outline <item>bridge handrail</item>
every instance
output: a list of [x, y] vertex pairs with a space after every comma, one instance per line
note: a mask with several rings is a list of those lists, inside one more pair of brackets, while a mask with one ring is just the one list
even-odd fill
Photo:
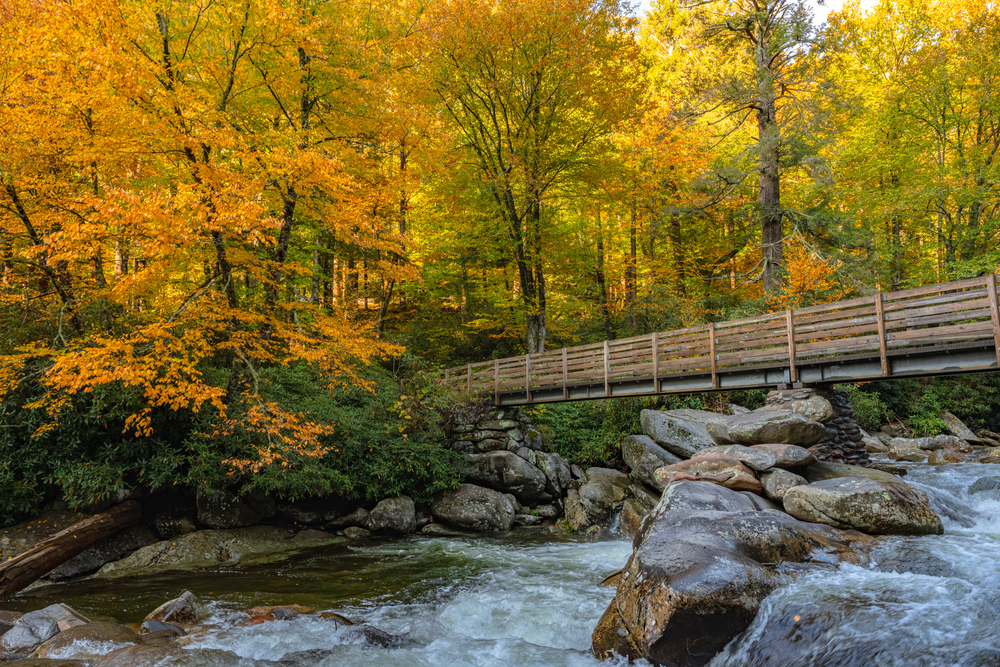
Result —
[[445, 370], [444, 383], [465, 389], [469, 395], [492, 394], [497, 401], [501, 394], [525, 391], [525, 402], [531, 403], [533, 391], [562, 388], [563, 399], [568, 399], [570, 386], [604, 382], [606, 395], [611, 396], [610, 383], [627, 379], [652, 378], [657, 388], [661, 378], [683, 374], [711, 374], [713, 388], [719, 388], [718, 373], [738, 367], [786, 365], [793, 383], [798, 380], [797, 365], [842, 355], [879, 352], [882, 378], [890, 375], [889, 357], [935, 345], [993, 340], [1000, 364], [1000, 310], [998, 306], [996, 273], [985, 276], [956, 281], [709, 324], [453, 367]]

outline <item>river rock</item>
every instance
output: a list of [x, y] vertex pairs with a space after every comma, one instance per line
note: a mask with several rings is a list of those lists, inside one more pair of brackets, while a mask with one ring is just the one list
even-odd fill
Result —
[[46, 575], [47, 579], [57, 581], [95, 572], [106, 564], [120, 559], [140, 548], [159, 542], [158, 536], [151, 530], [144, 525], [133, 525], [107, 538], [51, 571]]
[[965, 454], [973, 451], [972, 445], [964, 439], [951, 435], [938, 435], [935, 439], [941, 446], [941, 448], [952, 452]]
[[1000, 464], [1000, 448], [992, 448], [981, 454], [979, 460], [984, 463]]
[[260, 523], [260, 516], [252, 510], [229, 491], [206, 489], [198, 493], [197, 504], [198, 522], [213, 529], [226, 529], [252, 526]]
[[512, 493], [522, 502], [529, 502], [540, 499], [546, 490], [547, 478], [540, 470], [515, 454], [505, 450], [481, 454], [466, 454], [466, 466], [461, 471], [467, 482], [486, 487], [505, 493]]
[[988, 477], [980, 478], [969, 487], [968, 491], [970, 495], [982, 495], [996, 500], [1000, 500], [1000, 477], [994, 476]]
[[94, 622], [70, 628], [56, 635], [42, 644], [31, 654], [32, 658], [70, 657], [82, 660], [95, 660], [109, 652], [109, 643], [116, 649], [140, 643], [140, 635], [124, 625], [112, 622]]
[[764, 473], [760, 476], [760, 481], [767, 497], [775, 502], [782, 503], [787, 491], [794, 487], [808, 484], [806, 479], [787, 470], [776, 468], [775, 469]]
[[198, 529], [194, 521], [186, 516], [176, 516], [162, 514], [155, 517], [153, 525], [156, 532], [161, 539], [168, 539], [189, 533], [194, 532]]
[[952, 413], [948, 411], [943, 411], [940, 416], [947, 426], [949, 432], [953, 435], [967, 442], [977, 444], [981, 444], [980, 437], [970, 429], [957, 417]]
[[653, 485], [654, 473], [657, 468], [673, 464], [679, 463], [682, 459], [659, 446], [649, 437], [645, 435], [631, 435], [623, 438], [621, 445], [623, 459], [630, 469], [633, 478], [646, 484]]
[[941, 465], [947, 463], [961, 463], [965, 460], [963, 455], [953, 451], [944, 449], [932, 451], [927, 458], [927, 463], [931, 465]]
[[814, 464], [817, 460], [814, 454], [809, 450], [795, 445], [779, 444], [760, 444], [758, 445], [753, 445], [751, 449], [764, 451], [774, 457], [775, 461], [774, 467], [781, 468], [795, 468]]
[[651, 511], [651, 507], [645, 506], [642, 502], [635, 498], [629, 498], [624, 501], [619, 517], [620, 532], [624, 537], [629, 538], [633, 537], [638, 531], [644, 517]]
[[747, 414], [723, 417], [721, 420], [708, 422], [706, 426], [707, 431], [718, 444], [742, 444], [749, 445], [775, 443], [809, 446], [821, 442], [826, 436], [826, 428], [820, 423], [786, 410], [763, 411], [759, 410]]
[[181, 648], [175, 645], [151, 645], [139, 644], [108, 653], [96, 663], [96, 667], [165, 667], [169, 666], [200, 667], [239, 667], [246, 664], [245, 660], [234, 653], [219, 649]]
[[724, 418], [724, 416], [711, 412], [687, 409], [664, 411], [643, 410], [640, 414], [640, 420], [644, 433], [657, 444], [677, 456], [684, 459], [692, 457], [701, 449], [717, 444], [708, 433], [707, 424]]
[[443, 496], [432, 504], [431, 511], [435, 519], [459, 528], [476, 531], [508, 531], [512, 527], [515, 517], [515, 508], [505, 495], [494, 490], [469, 484], [462, 484], [457, 490]]
[[606, 660], [613, 659], [617, 656], [624, 656], [629, 665], [643, 657], [642, 651], [635, 644], [626, 628], [618, 611], [617, 602], [612, 600], [592, 633], [592, 654], [600, 660]]
[[196, 624], [199, 619], [199, 602], [197, 596], [189, 590], [185, 590], [177, 597], [162, 604], [151, 612], [144, 618], [144, 622], [149, 621], [158, 621], [163, 623], [174, 622], [172, 623]]
[[925, 463], [928, 459], [928, 452], [921, 450], [914, 450], [916, 451], [896, 452], [892, 452], [889, 454], [889, 458], [894, 461], [899, 461], [919, 463]]
[[703, 449], [699, 454], [719, 453], [727, 455], [738, 460], [748, 467], [756, 471], [764, 471], [776, 466], [776, 458], [769, 453], [765, 451], [740, 445], [722, 445]]
[[645, 519], [634, 541], [635, 549], [624, 570], [611, 608], [616, 608], [621, 619], [604, 618], [593, 638], [593, 653], [604, 658], [610, 653], [634, 651], [654, 664], [689, 667], [705, 665], [730, 640], [749, 626], [762, 600], [787, 579], [774, 569], [774, 564], [789, 561], [799, 563], [859, 562], [861, 558], [855, 547], [865, 547], [872, 539], [857, 532], [802, 522], [780, 512], [756, 511], [751, 500], [738, 492], [710, 484], [683, 480], [670, 485], [653, 511]]
[[90, 623], [88, 619], [65, 604], [54, 604], [42, 609], [24, 614], [17, 619], [9, 630], [0, 637], [0, 653], [19, 654], [26, 654], [42, 643], [61, 632]]
[[416, 529], [416, 511], [414, 502], [409, 496], [397, 496], [381, 500], [370, 512], [366, 526], [369, 531], [377, 533], [392, 533], [400, 535], [412, 534]]
[[590, 523], [586, 512], [583, 506], [578, 489], [570, 489], [567, 493], [565, 501], [565, 520], [573, 530], [580, 531], [587, 527]]
[[829, 400], [819, 395], [812, 389], [795, 389], [791, 390], [779, 390], [771, 391], [768, 395], [766, 405], [759, 409], [764, 411], [787, 410], [816, 422], [823, 423], [831, 419], [834, 414], [834, 409]]
[[368, 524], [369, 516], [369, 511], [362, 507], [358, 507], [352, 512], [346, 515], [337, 517], [331, 520], [326, 524], [325, 528], [330, 529], [341, 529], [352, 526], [362, 527]]
[[824, 461], [820, 461], [800, 471], [810, 484], [825, 480], [847, 477], [862, 477], [885, 483], [891, 483], [904, 484], [902, 478], [891, 473], [876, 469]]
[[621, 504], [630, 493], [630, 481], [627, 475], [617, 470], [597, 467], [587, 468], [586, 474], [587, 482], [579, 488], [579, 500], [590, 524], [606, 521], [613, 509]]
[[440, 523], [433, 522], [425, 525], [420, 531], [421, 534], [433, 537], [466, 537], [471, 534], [451, 529]]
[[572, 480], [570, 465], [556, 453], [538, 452], [521, 447], [529, 454], [521, 457], [531, 462], [533, 453], [533, 464], [545, 475], [547, 482], [546, 491], [555, 498], [560, 498], [564, 495], [564, 491]]
[[870, 479], [845, 477], [792, 488], [786, 492], [783, 502], [786, 512], [800, 520], [830, 525], [840, 528], [853, 528], [869, 534], [943, 534], [942, 520], [928, 506], [926, 495], [922, 496], [904, 484], [887, 484]]
[[358, 526], [349, 526], [343, 530], [345, 537], [352, 540], [358, 540], [367, 538], [371, 536], [371, 531], [365, 528]]
[[663, 491], [670, 483], [681, 481], [696, 481], [709, 482], [737, 491], [749, 491], [759, 494], [763, 494], [763, 488], [751, 470], [737, 459], [721, 453], [710, 453], [701, 455], [680, 463], [659, 468], [655, 473], [655, 486]]

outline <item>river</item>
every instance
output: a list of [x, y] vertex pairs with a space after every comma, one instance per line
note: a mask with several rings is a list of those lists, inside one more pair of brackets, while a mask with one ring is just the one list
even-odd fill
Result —
[[[41, 587], [16, 600], [24, 610], [61, 600], [94, 617], [136, 622], [162, 601], [188, 587], [207, 603], [209, 622], [221, 627], [186, 646], [190, 659], [169, 663], [191, 667], [263, 667], [298, 653], [288, 664], [328, 667], [527, 667], [594, 666], [600, 664], [589, 655], [590, 633], [615, 591], [596, 584], [624, 564], [631, 552], [630, 543], [616, 541], [595, 543], [533, 529], [495, 538], [451, 539], [417, 537], [329, 549], [280, 564], [149, 577], [133, 581], [97, 581]], [[755, 623], [710, 664], [714, 667], [893, 666], [1000, 665], [1000, 499], [983, 495], [969, 496], [968, 487], [981, 476], [1000, 475], [1000, 465], [953, 464], [944, 466], [908, 465], [907, 481], [927, 492], [945, 524], [945, 536], [884, 538], [867, 566], [845, 566], [805, 576], [767, 598]], [[402, 645], [387, 648], [365, 645], [351, 632], [312, 615], [241, 628], [246, 607], [293, 603], [329, 610], [408, 638]]]

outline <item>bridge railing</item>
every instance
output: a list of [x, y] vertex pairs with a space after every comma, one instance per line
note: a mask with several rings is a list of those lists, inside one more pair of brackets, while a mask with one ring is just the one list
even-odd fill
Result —
[[604, 383], [605, 395], [610, 396], [612, 383], [651, 377], [658, 389], [661, 379], [679, 375], [711, 375], [711, 387], [719, 388], [719, 375], [736, 368], [786, 366], [792, 381], [798, 381], [798, 367], [834, 357], [869, 356], [880, 359], [881, 377], [890, 375], [890, 356], [917, 352], [941, 345], [993, 341], [1000, 362], [1000, 320], [995, 273], [986, 276], [734, 320], [472, 364], [450, 368], [445, 373], [445, 382], [475, 395], [525, 392], [525, 402], [532, 402], [532, 392], [562, 388], [563, 399], [569, 398], [570, 387]]

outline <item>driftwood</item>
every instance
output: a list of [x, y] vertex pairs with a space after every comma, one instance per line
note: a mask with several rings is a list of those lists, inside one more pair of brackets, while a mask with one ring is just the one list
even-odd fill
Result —
[[0, 564], [0, 599], [23, 589], [44, 575], [87, 549], [96, 543], [137, 522], [141, 516], [141, 506], [134, 501], [129, 501], [77, 523], [45, 539], [26, 551]]

